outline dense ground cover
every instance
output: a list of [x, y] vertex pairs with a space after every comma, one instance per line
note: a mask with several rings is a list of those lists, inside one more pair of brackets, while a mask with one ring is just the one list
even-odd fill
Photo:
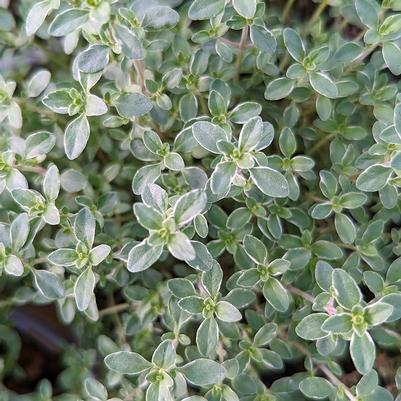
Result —
[[0, 0], [0, 383], [0, 400], [193, 401], [296, 401], [315, 399], [362, 401], [389, 401], [400, 398], [401, 251], [399, 187], [401, 183], [401, 101], [398, 77], [401, 72], [401, 0], [260, 1], [256, 0], [15, 0]]

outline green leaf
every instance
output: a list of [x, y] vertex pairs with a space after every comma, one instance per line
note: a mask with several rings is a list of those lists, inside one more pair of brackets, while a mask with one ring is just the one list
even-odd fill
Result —
[[153, 106], [152, 102], [148, 98], [142, 94], [138, 93], [125, 93], [118, 97], [114, 104], [120, 116], [124, 117], [128, 119], [133, 119], [136, 117], [144, 115], [148, 113], [152, 110]]
[[90, 132], [90, 126], [87, 117], [83, 114], [77, 117], [77, 118], [70, 122], [66, 128], [64, 138], [64, 146], [67, 157], [71, 160], [75, 159], [82, 153], [86, 146], [89, 138]]
[[179, 368], [179, 370], [185, 377], [188, 382], [194, 385], [199, 386], [206, 386], [222, 382], [225, 376], [224, 369], [220, 364], [214, 361], [206, 359], [196, 359]]
[[102, 45], [91, 45], [85, 50], [79, 54], [77, 59], [78, 65], [79, 70], [85, 73], [92, 74], [103, 70], [107, 65], [109, 61], [109, 47]]
[[342, 242], [349, 244], [353, 243], [356, 237], [356, 229], [354, 224], [350, 218], [346, 215], [341, 213], [336, 213], [335, 218], [335, 224], [336, 230]]
[[288, 294], [286, 290], [283, 286], [276, 278], [270, 277], [265, 283], [263, 287], [263, 294], [265, 298], [272, 306], [272, 307], [280, 312], [284, 312], [288, 309], [289, 305], [289, 298]]
[[339, 247], [335, 244], [331, 242], [323, 240], [320, 240], [315, 242], [312, 246], [312, 252], [323, 259], [332, 260], [340, 259], [343, 255], [343, 253], [340, 247]]
[[224, 298], [224, 300], [235, 306], [237, 308], [243, 308], [248, 306], [254, 302], [256, 298], [256, 297], [255, 293], [251, 290], [242, 288], [235, 288], [229, 292]]
[[288, 196], [289, 192], [288, 182], [282, 174], [275, 170], [271, 168], [267, 167], [256, 167], [249, 170], [253, 181], [260, 190], [265, 194], [272, 197], [283, 198]]
[[367, 306], [364, 310], [365, 314], [365, 319], [370, 326], [376, 326], [381, 324], [387, 321], [387, 320], [391, 315], [393, 311], [393, 306], [384, 302], [379, 301]]
[[338, 95], [338, 91], [336, 85], [329, 76], [323, 73], [319, 72], [312, 72], [309, 76], [310, 83], [314, 90], [320, 94], [329, 98], [336, 98]]
[[209, 95], [208, 102], [208, 106], [210, 111], [213, 116], [221, 116], [226, 114], [227, 112], [227, 106], [226, 101], [220, 93], [214, 90], [212, 90]]
[[175, 363], [176, 358], [176, 354], [173, 342], [170, 340], [163, 340], [159, 345], [154, 352], [152, 358], [152, 363], [158, 367], [162, 369], [168, 369], [172, 367]]
[[239, 14], [243, 17], [249, 19], [253, 18], [255, 14], [256, 10], [256, 0], [233, 0], [233, 6], [237, 13]]
[[333, 281], [333, 285], [335, 292], [336, 299], [339, 304], [345, 308], [351, 310], [353, 306], [357, 305], [361, 302], [362, 296], [359, 288], [357, 284], [353, 278], [345, 271], [341, 269], [334, 269], [332, 275]]
[[290, 95], [293, 90], [295, 85], [294, 81], [288, 78], [278, 78], [272, 81], [268, 84], [264, 93], [264, 97], [268, 100], [279, 100], [284, 98]]
[[74, 234], [77, 240], [83, 242], [91, 250], [94, 240], [96, 226], [96, 223], [92, 213], [90, 212], [88, 208], [82, 208], [77, 214], [75, 218], [73, 228]]
[[174, 216], [176, 224], [180, 226], [187, 224], [193, 220], [195, 216], [196, 216], [202, 212], [206, 206], [207, 201], [207, 197], [204, 191], [197, 189], [198, 190], [193, 190], [180, 197], [177, 201], [174, 206]]
[[111, 249], [109, 245], [102, 244], [95, 247], [91, 250], [89, 254], [90, 256], [90, 260], [93, 266], [96, 266], [102, 262], [109, 254], [111, 250]]
[[189, 296], [182, 298], [178, 303], [179, 307], [185, 311], [191, 314], [197, 314], [202, 312], [203, 311], [204, 303], [204, 299], [198, 296]]
[[194, 250], [195, 254], [194, 259], [188, 260], [187, 258], [186, 263], [195, 269], [202, 271], [207, 271], [213, 268], [216, 263], [209, 251], [207, 247], [202, 243], [198, 241], [191, 241], [191, 244]]
[[146, 10], [144, 18], [142, 22], [142, 26], [146, 28], [146, 30], [150, 30], [154, 31], [162, 29], [170, 29], [174, 27], [179, 21], [180, 17], [178, 13], [170, 7], [161, 5], [159, 6], [155, 5]]
[[74, 293], [77, 306], [78, 310], [84, 311], [88, 308], [92, 298], [95, 285], [95, 276], [90, 265], [87, 269], [82, 272], [76, 281], [74, 287]]
[[250, 37], [252, 42], [260, 51], [265, 53], [274, 54], [275, 50], [276, 50], [277, 44], [275, 37], [265, 26], [260, 25], [252, 24], [250, 28]]
[[53, 148], [56, 142], [56, 136], [49, 132], [44, 131], [40, 131], [32, 134], [28, 136], [25, 143], [26, 147], [26, 153], [25, 157], [28, 159], [32, 159], [39, 156], [44, 155], [50, 152]]
[[301, 38], [295, 30], [291, 28], [285, 28], [283, 32], [283, 36], [285, 47], [286, 45], [287, 50], [293, 58], [297, 61], [301, 63], [305, 56], [305, 48]]
[[243, 125], [240, 134], [239, 139], [238, 146], [241, 151], [247, 152], [255, 149], [258, 144], [262, 140], [263, 123], [261, 117], [256, 117], [251, 119]]
[[163, 246], [151, 246], [145, 240], [140, 243], [134, 246], [129, 253], [128, 258], [127, 265], [127, 269], [131, 272], [139, 272], [147, 269], [151, 266], [158, 260], [161, 255], [163, 250]]
[[223, 272], [219, 264], [215, 264], [212, 269], [211, 269], [207, 271], [202, 274], [202, 283], [205, 288], [205, 289], [211, 297], [215, 297], [218, 293], [222, 282], [223, 276]]
[[144, 227], [150, 230], [158, 230], [162, 228], [163, 222], [163, 218], [162, 214], [155, 209], [142, 203], [135, 203], [133, 207], [134, 213], [139, 223]]
[[243, 243], [245, 252], [247, 253], [249, 257], [259, 264], [264, 264], [267, 257], [268, 256], [266, 247], [262, 241], [261, 241], [257, 238], [251, 235], [246, 235], [244, 238]]
[[203, 320], [196, 333], [196, 342], [199, 352], [204, 356], [213, 356], [215, 352], [218, 341], [219, 335], [219, 329], [216, 321], [213, 317]]
[[236, 164], [230, 161], [222, 162], [218, 163], [213, 172], [210, 180], [210, 184], [212, 192], [219, 195], [225, 195], [229, 191], [237, 169]]
[[84, 383], [84, 387], [86, 392], [89, 396], [92, 399], [96, 401], [107, 401], [108, 395], [107, 390], [104, 385], [95, 379], [90, 377], [89, 377], [85, 379]]
[[10, 226], [10, 237], [11, 243], [13, 250], [18, 251], [24, 246], [28, 238], [29, 233], [30, 229], [29, 222], [29, 218], [27, 213], [21, 213], [13, 220]]
[[374, 343], [369, 333], [367, 331], [361, 336], [354, 332], [351, 339], [350, 348], [350, 352], [352, 360], [358, 372], [362, 374], [366, 374], [372, 369], [375, 360], [376, 352]]
[[217, 318], [225, 322], [236, 322], [242, 319], [242, 316], [240, 311], [233, 305], [226, 301], [222, 301], [217, 302], [216, 310], [216, 314]]
[[36, 33], [36, 31], [40, 28], [44, 21], [46, 17], [50, 12], [54, 8], [58, 8], [57, 4], [54, 4], [55, 2], [51, 0], [44, 0], [35, 3], [30, 9], [27, 15], [25, 25], [25, 30], [28, 37]]
[[193, 20], [205, 20], [214, 17], [223, 11], [225, 4], [225, 0], [194, 0], [191, 5], [188, 11], [188, 16]]
[[401, 103], [397, 103], [395, 106], [394, 111], [394, 115], [393, 113], [394, 119], [394, 124], [396, 131], [400, 137], [401, 135]]
[[261, 112], [262, 108], [260, 104], [255, 102], [246, 102], [238, 104], [230, 113], [229, 117], [232, 122], [238, 124], [243, 124], [254, 117], [258, 116]]
[[268, 344], [276, 337], [277, 333], [277, 325], [273, 323], [267, 323], [259, 329], [255, 335], [253, 344], [257, 347], [259, 347], [264, 346]]
[[319, 377], [308, 377], [300, 382], [299, 387], [302, 393], [307, 397], [313, 399], [323, 399], [327, 398], [332, 399], [335, 395], [336, 389], [327, 379]]
[[7, 274], [15, 276], [21, 276], [24, 272], [24, 267], [21, 261], [17, 256], [13, 255], [10, 255], [5, 258], [4, 265], [4, 270], [5, 270]]
[[398, 60], [400, 60], [401, 56], [401, 50], [399, 46], [394, 42], [386, 42], [383, 44], [382, 51], [383, 57], [387, 66], [390, 70], [392, 74], [396, 75], [400, 75], [401, 73], [401, 66]]
[[180, 171], [184, 169], [185, 165], [185, 164], [182, 158], [178, 153], [174, 152], [170, 152], [164, 157], [163, 161], [166, 168], [173, 171]]
[[390, 282], [388, 283], [393, 283], [397, 282], [401, 280], [401, 257], [399, 257], [393, 261], [390, 265], [387, 272], [386, 277], [386, 281]]
[[51, 77], [51, 73], [47, 70], [46, 69], [42, 69], [33, 74], [27, 85], [27, 95], [30, 97], [38, 97], [46, 88], [50, 82]]
[[207, 122], [197, 122], [192, 126], [192, 130], [194, 137], [199, 144], [200, 145], [207, 150], [212, 153], [219, 154], [220, 152], [217, 147], [217, 142], [221, 140], [228, 141], [230, 139], [227, 133], [220, 127], [214, 124]]
[[69, 108], [73, 101], [67, 89], [59, 89], [61, 90], [56, 90], [47, 94], [42, 100], [43, 104], [54, 112], [62, 114], [68, 114]]
[[58, 14], [52, 22], [49, 27], [49, 34], [52, 36], [60, 37], [71, 33], [80, 28], [88, 21], [89, 17], [89, 10], [71, 8], [73, 9], [68, 9]]
[[43, 190], [44, 194], [48, 200], [55, 201], [57, 198], [59, 194], [60, 188], [60, 178], [59, 171], [56, 165], [51, 165], [48, 169], [45, 175], [43, 182]]
[[195, 289], [193, 284], [188, 279], [182, 278], [176, 278], [168, 280], [167, 285], [171, 293], [178, 298], [183, 298], [188, 296], [195, 295]]
[[144, 55], [140, 40], [138, 38], [135, 33], [125, 26], [123, 25], [117, 25], [115, 28], [116, 38], [121, 47], [123, 54], [129, 59], [135, 60], [139, 60], [143, 59]]
[[132, 183], [132, 189], [135, 194], [140, 195], [146, 189], [148, 185], [153, 184], [159, 177], [161, 173], [161, 167], [159, 163], [151, 165], [146, 165], [137, 170], [134, 176]]
[[106, 356], [104, 360], [107, 367], [112, 370], [121, 374], [134, 375], [139, 374], [150, 368], [153, 365], [149, 362], [139, 354], [134, 352], [124, 351], [119, 351]]
[[374, 192], [379, 190], [383, 188], [387, 183], [390, 177], [392, 172], [391, 168], [378, 164], [376, 164], [369, 167], [361, 173], [358, 177], [356, 181], [356, 185], [359, 190], [367, 192]]
[[63, 284], [61, 280], [57, 275], [52, 272], [44, 270], [36, 270], [32, 270], [34, 277], [34, 283], [39, 292], [45, 297], [51, 300], [58, 299], [64, 297], [64, 288]]
[[321, 327], [323, 330], [329, 333], [340, 334], [344, 334], [349, 332], [352, 328], [352, 315], [344, 313], [340, 313], [333, 316], [331, 316], [326, 320], [324, 322]]
[[303, 318], [301, 322], [296, 326], [295, 330], [297, 335], [302, 338], [306, 340], [316, 340], [322, 338], [327, 337], [327, 332], [323, 331], [321, 327], [322, 327], [323, 323], [327, 320], [329, 316], [324, 313], [313, 313]]
[[188, 237], [184, 233], [180, 232], [177, 232], [171, 236], [167, 245], [170, 253], [176, 258], [180, 260], [186, 261], [190, 261], [195, 259], [196, 255], [195, 251]]
[[374, 28], [378, 26], [379, 22], [379, 8], [376, 2], [369, 0], [355, 0], [355, 6], [358, 16], [362, 22], [364, 24], [370, 28]]
[[64, 267], [73, 266], [75, 263], [76, 258], [77, 260], [77, 254], [75, 250], [66, 248], [62, 248], [54, 251], [48, 255], [48, 260], [52, 263], [59, 266], [66, 266]]
[[157, 210], [162, 213], [167, 209], [168, 205], [168, 196], [165, 190], [159, 186], [154, 184], [147, 185], [142, 194], [142, 201], [147, 205]]

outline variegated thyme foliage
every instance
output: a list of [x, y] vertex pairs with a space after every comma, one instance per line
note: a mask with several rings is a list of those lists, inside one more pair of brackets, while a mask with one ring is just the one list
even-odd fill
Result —
[[[401, 388], [401, 323], [401, 205], [399, 191], [401, 180], [401, 0], [393, 0], [91, 0], [0, 0], [0, 381], [0, 400], [67, 401], [300, 401], [319, 398], [334, 401], [392, 401]], [[34, 393], [21, 399], [8, 389], [9, 383], [25, 381], [18, 359], [21, 324], [14, 321], [15, 311], [28, 304], [56, 307], [60, 321], [79, 341], [64, 346], [61, 372], [52, 383], [43, 376]]]

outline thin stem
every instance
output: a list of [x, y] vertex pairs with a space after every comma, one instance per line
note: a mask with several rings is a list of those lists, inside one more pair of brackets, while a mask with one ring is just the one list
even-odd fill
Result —
[[[110, 305], [108, 309], [114, 308], [111, 313], [110, 311], [109, 313], [114, 322], [116, 328], [117, 338], [118, 338], [120, 343], [122, 344], [126, 342], [126, 337], [124, 328], [119, 316], [117, 312], [118, 312], [120, 308], [116, 308], [120, 305], [116, 305], [115, 303], [113, 294], [109, 294], [108, 297], [108, 304]], [[99, 312], [99, 317], [101, 312], [103, 312], [103, 316], [105, 310], [102, 310], [104, 311]]]
[[295, 0], [287, 0], [286, 4], [283, 10], [281, 19], [283, 23], [287, 20], [289, 13], [293, 4]]
[[29, 99], [18, 98], [14, 98], [20, 106], [25, 108], [32, 112], [43, 115], [53, 121], [58, 122], [62, 124], [65, 124], [65, 120], [60, 116], [51, 111], [50, 110], [39, 107], [35, 104], [30, 102]]
[[345, 394], [346, 394], [350, 401], [357, 401], [357, 398], [352, 394], [351, 390], [334, 375], [325, 365], [321, 364], [317, 366], [318, 369], [322, 371], [332, 384], [342, 388]]
[[327, 135], [324, 137], [319, 141], [307, 152], [305, 153], [308, 155], [312, 155], [328, 142], [336, 136], [336, 133], [332, 133], [332, 134]]
[[289, 55], [290, 54], [286, 53], [285, 54], [281, 61], [279, 65], [279, 68], [280, 72], [283, 72], [288, 63], [290, 59]]
[[[230, 46], [234, 47], [239, 49], [240, 47], [240, 43], [235, 42], [223, 37], [218, 38], [223, 42]], [[245, 49], [247, 48], [251, 48], [253, 45], [250, 43], [246, 43], [244, 47]]]
[[199, 101], [201, 108], [202, 113], [207, 116], [209, 113], [209, 112], [208, 106], [205, 99], [202, 95], [202, 93], [198, 91], [198, 93], [197, 93]]
[[[349, 388], [339, 379], [333, 374], [327, 366], [323, 364], [317, 365], [317, 369], [321, 371], [333, 385], [337, 386], [342, 388], [344, 392], [350, 401], [357, 401], [357, 398], [353, 394]], [[290, 341], [294, 346], [296, 348], [302, 353], [306, 356], [312, 357], [312, 354], [302, 345], [296, 341], [289, 340], [287, 333], [283, 333], [286, 341]]]
[[287, 285], [286, 288], [292, 293], [301, 297], [311, 303], [314, 303], [315, 299], [315, 297], [295, 287], [291, 285]]
[[345, 73], [349, 73], [362, 63], [374, 50], [378, 47], [379, 43], [377, 43], [367, 47], [367, 49], [349, 66], [350, 67], [345, 70]]
[[119, 304], [108, 307], [99, 311], [99, 317], [103, 317], [104, 316], [121, 312], [128, 309], [130, 305], [127, 303], [122, 303], [124, 304]]
[[322, 1], [316, 9], [306, 26], [307, 26], [308, 31], [308, 33], [310, 28], [313, 24], [319, 17], [325, 9], [327, 6], [329, 2], [329, 0], [322, 0]]
[[355, 251], [358, 249], [354, 246], [349, 244], [339, 243], [341, 242], [335, 242], [336, 245], [345, 249], [349, 249], [350, 250]]
[[20, 171], [37, 173], [38, 174], [45, 175], [47, 171], [45, 168], [38, 166], [30, 166], [18, 165], [13, 166]]
[[249, 26], [247, 25], [242, 29], [241, 38], [239, 44], [239, 52], [237, 56], [236, 65], [237, 74], [236, 77], [236, 82], [239, 82], [240, 76], [241, 64], [243, 56], [243, 53], [246, 47], [247, 42], [249, 33]]
[[226, 44], [233, 47], [238, 48], [240, 47], [239, 43], [235, 42], [223, 37], [220, 37], [219, 39]]
[[134, 60], [133, 63], [136, 73], [137, 82], [141, 89], [144, 94], [147, 94], [147, 92], [144, 81], [144, 64], [142, 60]]
[[48, 261], [47, 257], [42, 257], [44, 258], [40, 258], [34, 259], [31, 263], [31, 265], [34, 266], [38, 264], [46, 263]]

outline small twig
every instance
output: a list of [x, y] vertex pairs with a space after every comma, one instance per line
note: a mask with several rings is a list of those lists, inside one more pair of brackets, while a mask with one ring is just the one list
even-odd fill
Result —
[[246, 47], [247, 42], [249, 33], [249, 26], [247, 25], [242, 29], [241, 38], [239, 44], [239, 52], [237, 56], [236, 65], [237, 74], [236, 77], [235, 81], [239, 83], [240, 76], [242, 57], [243, 59], [243, 53]]
[[283, 23], [287, 20], [289, 13], [293, 4], [295, 0], [287, 0], [286, 4], [283, 10], [281, 19]]
[[18, 98], [14, 98], [20, 106], [25, 108], [30, 111], [36, 113], [40, 115], [43, 115], [53, 121], [61, 124], [65, 124], [65, 121], [61, 115], [58, 115], [50, 110], [42, 108], [33, 103], [30, 102], [29, 99]]
[[312, 155], [328, 142], [336, 136], [336, 132], [325, 136], [314, 145], [310, 150], [305, 153], [308, 155]]
[[[346, 394], [350, 401], [357, 401], [357, 397], [355, 397], [349, 388], [339, 379], [335, 376], [327, 366], [323, 364], [320, 364], [315, 367], [322, 372], [332, 384], [343, 389], [344, 393]], [[302, 353], [306, 356], [312, 357], [312, 354], [302, 345], [299, 342], [288, 339], [288, 333], [282, 333], [286, 341], [290, 341], [294, 346], [296, 348]]]
[[[235, 42], [223, 37], [218, 38], [223, 42], [230, 46], [234, 47], [238, 49], [240, 48], [240, 44], [236, 42]], [[246, 45], [245, 43], [244, 49], [253, 47], [253, 44], [249, 43], [247, 43]]]
[[322, 1], [319, 5], [315, 10], [310, 19], [306, 25], [307, 29], [307, 32], [308, 34], [310, 29], [314, 23], [320, 16], [327, 6], [329, 2], [329, 0], [322, 0]]
[[301, 297], [309, 302], [314, 303], [315, 299], [315, 297], [295, 287], [291, 285], [287, 285], [286, 288], [292, 293]]
[[42, 257], [44, 258], [40, 258], [34, 259], [31, 263], [31, 265], [34, 266], [39, 264], [46, 263], [48, 261], [47, 257]]
[[352, 393], [350, 389], [340, 380], [327, 368], [327, 366], [321, 364], [317, 366], [318, 369], [322, 371], [332, 384], [342, 388], [345, 394], [346, 394], [350, 401], [357, 401], [357, 399]]
[[18, 165], [13, 166], [20, 171], [37, 173], [38, 174], [45, 175], [47, 171], [45, 168], [38, 166], [30, 166]]
[[148, 95], [149, 94], [146, 88], [144, 80], [144, 64], [142, 60], [134, 60], [133, 63], [136, 73], [137, 82], [139, 86], [140, 86], [143, 93]]
[[128, 309], [130, 305], [127, 303], [122, 303], [124, 304], [119, 304], [108, 307], [99, 311], [99, 317], [103, 317], [104, 316], [121, 312]]
[[345, 73], [348, 73], [352, 71], [364, 61], [374, 50], [378, 47], [379, 43], [376, 43], [366, 48], [366, 50], [353, 62], [350, 65], [345, 71]]

